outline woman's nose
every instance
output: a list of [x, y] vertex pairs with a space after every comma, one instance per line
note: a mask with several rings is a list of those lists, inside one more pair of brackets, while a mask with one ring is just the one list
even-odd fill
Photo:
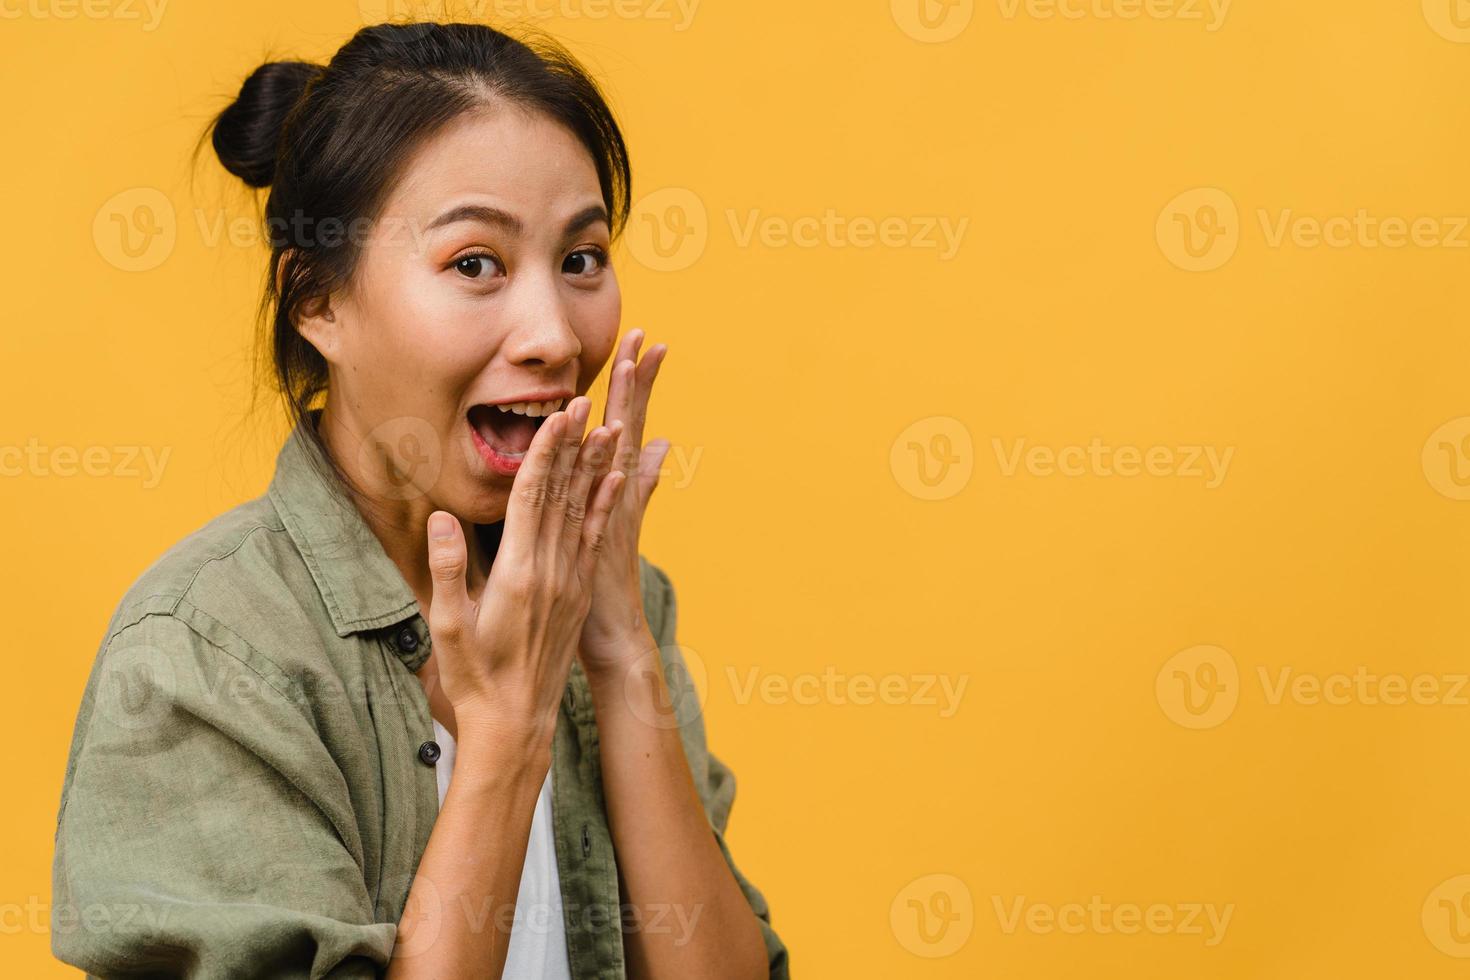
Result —
[[510, 332], [504, 345], [508, 358], [513, 362], [555, 366], [571, 361], [581, 353], [581, 343], [571, 324], [569, 309], [554, 281], [538, 277], [521, 280], [514, 300], [506, 311], [510, 322]]

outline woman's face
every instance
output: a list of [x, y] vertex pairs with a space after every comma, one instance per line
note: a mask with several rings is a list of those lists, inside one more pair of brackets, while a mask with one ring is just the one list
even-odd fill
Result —
[[355, 280], [346, 294], [334, 298], [329, 313], [303, 321], [302, 330], [327, 359], [331, 368], [323, 434], [344, 466], [377, 496], [404, 502], [420, 524], [434, 508], [478, 524], [503, 519], [515, 471], [541, 419], [586, 391], [612, 352], [620, 323], [621, 294], [608, 257], [610, 228], [592, 157], [573, 135], [553, 120], [500, 103], [488, 111], [460, 117], [414, 154], [365, 242]]

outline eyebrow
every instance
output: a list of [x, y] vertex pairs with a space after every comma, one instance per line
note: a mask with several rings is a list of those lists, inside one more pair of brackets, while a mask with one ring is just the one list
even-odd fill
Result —
[[[520, 219], [506, 211], [486, 205], [464, 204], [455, 207], [435, 218], [428, 226], [428, 230], [463, 221], [476, 221], [501, 227], [511, 236], [520, 237], [526, 228]], [[606, 210], [602, 205], [591, 205], [576, 213], [568, 222], [563, 232], [567, 235], [573, 235], [599, 221], [611, 227]]]

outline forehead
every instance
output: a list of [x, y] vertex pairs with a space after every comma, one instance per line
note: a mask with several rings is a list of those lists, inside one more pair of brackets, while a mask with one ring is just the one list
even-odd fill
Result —
[[499, 102], [473, 112], [460, 115], [431, 137], [410, 156], [401, 179], [383, 208], [385, 216], [429, 221], [451, 203], [474, 197], [492, 197], [498, 205], [519, 215], [574, 210], [602, 199], [593, 156], [567, 128], [544, 114]]

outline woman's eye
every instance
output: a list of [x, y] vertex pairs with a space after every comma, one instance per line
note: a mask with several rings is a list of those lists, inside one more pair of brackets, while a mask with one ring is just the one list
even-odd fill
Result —
[[481, 273], [494, 271], [496, 263], [494, 257], [486, 253], [477, 253], [464, 256], [456, 260], [454, 264], [455, 269], [467, 278], [474, 279], [484, 278]]
[[605, 267], [607, 255], [602, 249], [593, 247], [579, 250], [569, 255], [564, 264], [564, 271], [579, 277], [587, 277], [594, 275]]

